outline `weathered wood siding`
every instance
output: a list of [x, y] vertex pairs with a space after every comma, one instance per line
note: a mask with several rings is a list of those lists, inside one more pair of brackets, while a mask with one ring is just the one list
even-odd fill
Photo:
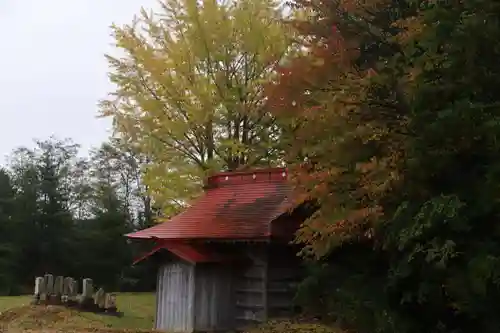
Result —
[[301, 278], [300, 261], [296, 256], [294, 249], [286, 245], [254, 244], [247, 247], [247, 254], [250, 259], [247, 264], [235, 275], [236, 327], [240, 328], [266, 321], [271, 318], [291, 316], [295, 306], [293, 301], [296, 291], [296, 287]]
[[293, 248], [289, 247], [271, 247], [268, 258], [267, 291], [267, 303], [268, 318], [287, 317], [293, 315], [294, 309], [294, 299], [297, 289], [298, 284], [302, 278], [301, 263], [297, 257]]
[[180, 261], [172, 261], [161, 266], [158, 273], [157, 293], [157, 309], [155, 325], [155, 329], [173, 332], [194, 332], [193, 304], [194, 300], [194, 279], [194, 266]]
[[171, 261], [160, 268], [158, 276], [156, 329], [172, 332], [201, 332], [226, 331], [243, 328], [266, 321], [272, 318], [292, 315], [294, 308], [293, 299], [295, 295], [297, 282], [301, 280], [300, 262], [295, 254], [295, 250], [284, 244], [254, 243], [252, 244], [240, 244], [227, 248], [228, 253], [239, 253], [241, 260], [234, 264], [202, 264], [192, 265], [180, 260]]
[[234, 317], [234, 300], [232, 296], [232, 270], [230, 265], [225, 264], [200, 264], [195, 267], [195, 305], [194, 309], [195, 327], [195, 331], [207, 332], [208, 331], [221, 331], [233, 329]]
[[266, 290], [267, 282], [267, 246], [264, 244], [254, 244], [252, 245], [247, 245], [247, 249], [246, 254], [249, 259], [245, 265], [241, 266], [235, 277], [235, 307], [236, 327], [241, 328], [258, 323], [263, 322], [267, 320], [267, 294]]

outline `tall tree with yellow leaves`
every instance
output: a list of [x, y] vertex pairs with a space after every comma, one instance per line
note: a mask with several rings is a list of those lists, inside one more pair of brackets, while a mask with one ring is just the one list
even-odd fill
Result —
[[273, 115], [265, 109], [262, 84], [275, 76], [274, 69], [290, 49], [289, 34], [282, 21], [285, 12], [276, 0], [217, 1], [213, 0], [167, 0], [162, 2], [160, 12], [150, 13], [143, 10], [131, 25], [113, 27], [117, 48], [126, 55], [119, 57], [107, 56], [111, 69], [110, 79], [117, 87], [110, 97], [101, 102], [101, 115], [113, 117], [115, 130], [128, 140], [139, 144], [143, 152], [149, 156], [152, 163], [146, 173], [146, 180], [158, 202], [173, 199], [187, 199], [199, 192], [202, 178], [207, 172], [271, 164], [278, 160], [280, 130]]

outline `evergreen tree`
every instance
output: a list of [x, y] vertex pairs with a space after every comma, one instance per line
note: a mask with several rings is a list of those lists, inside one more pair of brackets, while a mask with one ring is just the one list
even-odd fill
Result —
[[6, 170], [0, 169], [0, 294], [9, 294], [16, 291], [16, 271], [18, 263], [19, 247], [16, 242], [17, 238], [16, 212], [15, 201], [15, 191], [12, 186], [10, 177]]

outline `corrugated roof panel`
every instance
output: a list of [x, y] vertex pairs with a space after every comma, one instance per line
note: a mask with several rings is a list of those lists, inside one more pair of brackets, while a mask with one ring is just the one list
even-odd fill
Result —
[[127, 235], [131, 238], [186, 239], [248, 239], [263, 238], [271, 236], [271, 222], [276, 218], [294, 206], [290, 199], [291, 193], [291, 188], [287, 182], [286, 169], [277, 168], [246, 172], [228, 173], [222, 173], [208, 179], [209, 189], [188, 209], [170, 220], [152, 227]]

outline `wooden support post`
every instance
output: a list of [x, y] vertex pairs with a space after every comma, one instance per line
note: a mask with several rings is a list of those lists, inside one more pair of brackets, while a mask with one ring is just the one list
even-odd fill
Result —
[[269, 255], [266, 247], [263, 252], [262, 269], [262, 303], [262, 310], [263, 316], [262, 320], [265, 322], [269, 319], [268, 310], [268, 271], [269, 265], [268, 263], [269, 259]]

